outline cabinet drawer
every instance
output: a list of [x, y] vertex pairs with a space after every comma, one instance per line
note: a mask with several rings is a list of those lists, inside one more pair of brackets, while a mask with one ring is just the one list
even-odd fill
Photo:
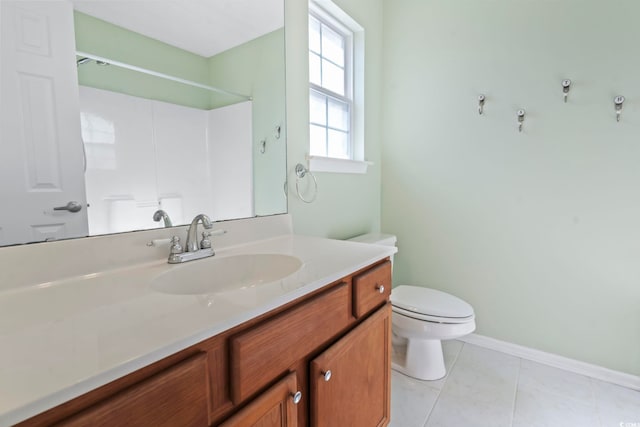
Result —
[[354, 297], [354, 314], [358, 318], [370, 312], [381, 305], [388, 300], [391, 289], [391, 261], [386, 261], [353, 277]]
[[347, 327], [353, 319], [349, 303], [349, 287], [343, 283], [326, 292], [283, 313], [238, 336], [231, 338], [231, 364], [232, 401], [237, 404], [243, 401], [282, 374], [295, 363], [305, 357]]
[[169, 368], [84, 410], [77, 414], [55, 425], [59, 426], [72, 427], [79, 426], [105, 427], [116, 426], [164, 426], [168, 427], [181, 426], [208, 426], [208, 386], [207, 359], [205, 353], [200, 353]]

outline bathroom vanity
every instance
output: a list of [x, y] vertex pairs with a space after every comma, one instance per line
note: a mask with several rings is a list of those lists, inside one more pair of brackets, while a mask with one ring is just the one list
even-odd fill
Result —
[[[286, 234], [219, 249], [215, 258], [222, 260], [249, 254], [278, 254], [296, 257], [302, 261], [301, 269], [280, 280], [205, 294], [166, 294], [153, 288], [156, 280], [176, 268], [160, 260], [91, 277], [0, 294], [2, 308], [28, 301], [22, 292], [31, 292], [30, 307], [27, 303], [20, 308], [29, 311], [36, 308], [41, 318], [32, 320], [27, 331], [31, 339], [38, 330], [44, 342], [28, 342], [0, 357], [3, 366], [12, 359], [15, 368], [0, 370], [0, 391], [8, 396], [0, 409], [0, 425], [40, 426], [51, 425], [74, 426], [150, 425], [227, 426], [263, 425], [284, 426], [383, 426], [389, 423], [391, 343], [391, 312], [388, 299], [391, 288], [391, 266], [389, 258], [394, 248]], [[32, 353], [50, 340], [45, 334], [70, 337], [64, 348], [51, 345], [51, 352]], [[75, 300], [57, 311], [55, 296]], [[9, 344], [19, 340], [4, 331], [3, 342]], [[189, 280], [190, 269], [184, 264], [184, 280]], [[208, 260], [197, 260], [192, 266], [204, 265]]]

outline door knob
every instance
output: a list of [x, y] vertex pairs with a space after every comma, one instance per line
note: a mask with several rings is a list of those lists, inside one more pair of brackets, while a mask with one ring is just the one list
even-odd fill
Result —
[[55, 207], [54, 206], [53, 210], [58, 211], [65, 210], [74, 213], [78, 212], [82, 209], [82, 205], [79, 203], [75, 201], [69, 201], [65, 206]]
[[322, 371], [321, 374], [323, 377], [325, 382], [327, 382], [331, 379], [332, 375], [331, 369], [326, 371]]
[[385, 290], [385, 289], [384, 285], [377, 285], [376, 288], [380, 294], [383, 294]]
[[291, 396], [294, 404], [298, 404], [301, 400], [302, 399], [302, 395], [301, 391], [297, 391], [296, 393], [292, 393]]

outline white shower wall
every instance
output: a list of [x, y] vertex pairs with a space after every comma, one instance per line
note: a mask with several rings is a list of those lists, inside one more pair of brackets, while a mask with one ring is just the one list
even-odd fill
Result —
[[234, 105], [210, 110], [207, 115], [210, 177], [213, 195], [211, 214], [217, 219], [241, 218], [254, 216], [253, 180], [252, 133], [252, 102], [244, 102]]
[[[141, 229], [157, 228], [164, 224], [152, 221], [153, 212], [161, 208], [168, 213], [174, 224], [184, 224], [199, 213], [206, 213], [216, 220], [253, 216], [251, 140], [251, 102], [207, 111], [81, 86], [80, 95], [83, 139], [86, 147], [87, 167], [85, 178], [87, 190], [89, 229], [91, 235]], [[245, 179], [220, 179], [219, 175], [224, 166], [246, 174]], [[230, 207], [234, 209], [222, 209], [218, 206]]]

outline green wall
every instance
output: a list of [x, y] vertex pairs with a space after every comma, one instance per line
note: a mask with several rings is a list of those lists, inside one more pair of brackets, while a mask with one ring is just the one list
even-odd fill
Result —
[[[469, 301], [477, 311], [477, 333], [640, 376], [640, 162], [638, 86], [640, 63], [637, 53], [639, 4], [635, 0], [603, 1], [457, 0], [386, 0], [384, 4], [384, 171], [382, 189], [382, 228], [399, 236], [399, 250], [395, 265], [395, 284], [417, 284], [447, 291]], [[620, 94], [628, 98], [619, 124], [615, 119], [613, 97]], [[563, 103], [561, 82], [565, 77], [574, 80], [567, 104]], [[522, 134], [517, 131], [516, 112], [520, 107], [528, 111]], [[485, 115], [477, 115], [477, 95], [486, 94]]]
[[365, 64], [366, 72], [364, 92], [365, 104], [365, 158], [375, 163], [365, 175], [325, 173], [315, 173], [318, 183], [317, 200], [309, 205], [304, 203], [295, 196], [295, 176], [293, 171], [297, 162], [306, 165], [306, 155], [309, 149], [308, 23], [308, 5], [306, 1], [287, 0], [285, 14], [286, 30], [287, 116], [288, 138], [287, 142], [289, 190], [288, 206], [293, 218], [295, 233], [335, 238], [344, 238], [370, 231], [378, 231], [380, 226], [380, 198], [382, 122], [381, 108], [382, 100], [382, 0], [338, 0], [334, 2], [360, 24], [365, 29]]
[[[251, 94], [253, 114], [254, 206], [256, 215], [287, 212], [287, 203], [283, 187], [286, 179], [286, 172], [285, 77], [284, 29], [280, 29], [212, 57], [209, 61], [209, 81], [213, 86], [222, 87], [233, 92]], [[213, 109], [235, 100], [214, 95], [210, 101]], [[265, 153], [260, 152], [260, 142], [266, 140]], [[280, 138], [276, 137], [276, 126], [281, 128]]]
[[[74, 10], [74, 21], [76, 37], [76, 50], [101, 56], [203, 84], [208, 84], [209, 68], [208, 59], [114, 25]], [[210, 109], [210, 92], [205, 90], [128, 70], [113, 66], [100, 66], [92, 62], [78, 67], [78, 78], [81, 85], [123, 93], [148, 99], [153, 99], [201, 109]]]

